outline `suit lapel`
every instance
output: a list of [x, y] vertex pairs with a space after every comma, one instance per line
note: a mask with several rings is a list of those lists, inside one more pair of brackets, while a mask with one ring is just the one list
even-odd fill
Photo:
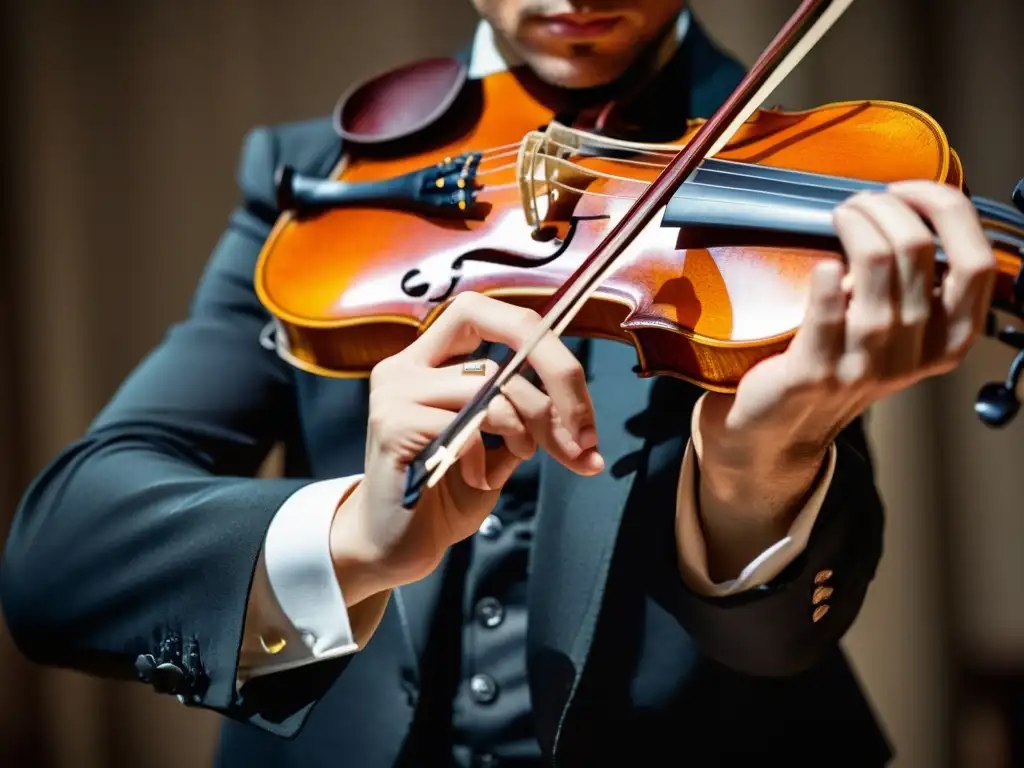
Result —
[[528, 662], [536, 721], [542, 743], [550, 750], [556, 737], [553, 725], [559, 722], [587, 658], [620, 525], [635, 476], [634, 455], [643, 448], [643, 437], [629, 433], [625, 426], [628, 420], [645, 409], [651, 381], [638, 379], [632, 371], [637, 359], [632, 347], [618, 342], [594, 341], [588, 367], [588, 378], [596, 412], [599, 441], [607, 466], [599, 476], [587, 478], [575, 475], [545, 455], [542, 464], [536, 530], [528, 591]]

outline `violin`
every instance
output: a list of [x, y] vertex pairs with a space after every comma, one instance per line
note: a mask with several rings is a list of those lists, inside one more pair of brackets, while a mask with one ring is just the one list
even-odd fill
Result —
[[[462, 63], [442, 58], [411, 64], [365, 82], [339, 99], [333, 118], [346, 152], [328, 179], [309, 178], [286, 167], [278, 170], [278, 202], [283, 212], [262, 249], [255, 275], [256, 294], [275, 320], [277, 352], [299, 369], [328, 377], [367, 377], [378, 362], [402, 350], [429, 327], [459, 293], [473, 291], [535, 309], [544, 319], [534, 339], [547, 332], [620, 341], [635, 347], [638, 376], [676, 376], [711, 391], [734, 392], [746, 370], [785, 349], [800, 325], [814, 267], [820, 260], [844, 258], [832, 222], [832, 210], [850, 195], [905, 179], [929, 179], [967, 191], [963, 165], [939, 123], [910, 104], [870, 100], [831, 103], [801, 112], [760, 106], [768, 94], [853, 0], [806, 0], [725, 103], [710, 119], [690, 120], [684, 133], [666, 144], [632, 141], [563, 122], [511, 71], [470, 80]], [[1024, 319], [1024, 179], [1009, 204], [971, 197], [997, 257], [998, 273], [987, 334], [1018, 350], [1006, 381], [983, 386], [976, 403], [976, 413], [988, 426], [1002, 426], [1017, 414], [1016, 384], [1024, 365], [1024, 332], [997, 327], [996, 311]], [[488, 402], [525, 363], [531, 344], [509, 358], [410, 471], [408, 505], [454, 461], [461, 441], [479, 425]]]

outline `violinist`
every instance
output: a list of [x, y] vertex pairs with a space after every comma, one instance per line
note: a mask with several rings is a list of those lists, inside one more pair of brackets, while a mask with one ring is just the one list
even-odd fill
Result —
[[[847, 265], [824, 264], [815, 272], [804, 320], [788, 349], [753, 368], [734, 394], [709, 393], [677, 378], [637, 378], [635, 351], [618, 342], [547, 335], [529, 355], [535, 379], [516, 375], [492, 405], [463, 458], [408, 511], [402, 504], [406, 469], [488, 379], [501, 348], [519, 348], [540, 319], [536, 312], [482, 295], [463, 292], [415, 342], [375, 366], [368, 380], [334, 379], [299, 370], [259, 342], [271, 318], [253, 288], [257, 260], [279, 214], [274, 173], [282, 164], [324, 178], [339, 159], [344, 144], [329, 118], [255, 129], [245, 141], [239, 172], [241, 200], [199, 283], [190, 312], [134, 371], [84, 435], [52, 461], [26, 492], [7, 542], [1, 598], [13, 639], [36, 662], [134, 681], [223, 716], [218, 766], [591, 766], [616, 762], [708, 766], [775, 758], [788, 765], [885, 765], [891, 751], [839, 643], [862, 606], [882, 551], [883, 514], [862, 416], [872, 402], [955, 366], [981, 326], [994, 278], [994, 254], [966, 197], [949, 187], [918, 181], [852, 197], [833, 216]], [[712, 115], [743, 77], [743, 68], [714, 44], [681, 0], [473, 0], [482, 20], [461, 61], [471, 81], [507, 70], [528, 81], [563, 122], [639, 141], [683, 135], [688, 119]], [[275, 442], [287, 449], [284, 478], [254, 477]], [[949, 263], [941, 289], [933, 293], [935, 251], [931, 224]]]

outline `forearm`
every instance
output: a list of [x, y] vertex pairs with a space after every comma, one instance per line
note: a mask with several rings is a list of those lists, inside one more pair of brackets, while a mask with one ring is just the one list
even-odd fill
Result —
[[785, 537], [816, 488], [820, 487], [828, 463], [826, 457], [832, 447], [807, 454], [787, 449], [778, 436], [733, 435], [722, 429], [713, 432], [714, 439], [705, 439], [702, 418], [707, 397], [702, 397], [696, 403], [692, 417], [692, 442], [696, 456], [697, 494], [701, 529], [706, 549], [707, 566], [710, 578], [716, 582], [735, 578], [742, 568], [761, 553]]
[[[10, 634], [26, 656], [40, 663], [73, 668], [87, 673], [124, 678], [137, 677], [137, 661], [182, 653], [190, 658], [175, 661], [184, 674], [170, 690], [196, 704], [220, 710], [229, 710], [235, 699], [235, 660], [241, 637], [247, 593], [267, 526], [281, 503], [303, 484], [294, 480], [215, 477], [185, 458], [184, 448], [167, 435], [110, 432], [95, 432], [62, 454], [31, 486], [19, 509], [7, 541], [2, 572], [3, 605]], [[150, 680], [157, 687], [174, 684], [174, 674], [167, 680]]]
[[[704, 538], [703, 512], [680, 504], [672, 520], [671, 545], [655, 544], [660, 555], [660, 592], [666, 605], [709, 656], [736, 670], [759, 675], [789, 675], [815, 664], [841, 638], [857, 615], [881, 553], [882, 508], [858, 428], [837, 441], [813, 492], [788, 529], [749, 559], [730, 570], [727, 578], [712, 578]], [[678, 476], [678, 498], [697, 497], [697, 484], [692, 460]]]
[[701, 524], [706, 546], [708, 571], [711, 580], [718, 581], [735, 578], [746, 564], [787, 535], [801, 510], [805, 508], [810, 496], [822, 479], [826, 465], [825, 459], [795, 467], [779, 467], [777, 471], [760, 474], [733, 470], [705, 454], [700, 463], [698, 490]]

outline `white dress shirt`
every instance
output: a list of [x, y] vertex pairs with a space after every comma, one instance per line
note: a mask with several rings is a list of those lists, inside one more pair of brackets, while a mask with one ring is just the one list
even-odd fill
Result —
[[[298, 491], [284, 503], [270, 524], [250, 593], [240, 659], [239, 684], [252, 677], [269, 674], [356, 652], [369, 640], [382, 618], [390, 593], [381, 593], [347, 610], [333, 567], [328, 540], [334, 513], [363, 475], [352, 476], [315, 482]], [[699, 433], [696, 419], [702, 399], [694, 410], [692, 438], [685, 451], [677, 490], [677, 523], [681, 576], [690, 589], [707, 596], [723, 596], [755, 588], [769, 582], [803, 551], [833, 477], [837, 449], [831, 445], [824, 474], [786, 536], [752, 560], [735, 579], [714, 584], [708, 574], [705, 543], [699, 519], [695, 489]], [[498, 52], [492, 28], [484, 21], [477, 27], [469, 69], [471, 77], [482, 77], [507, 68], [511, 63]], [[689, 28], [689, 13], [682, 12], [664, 58], [673, 53]]]

